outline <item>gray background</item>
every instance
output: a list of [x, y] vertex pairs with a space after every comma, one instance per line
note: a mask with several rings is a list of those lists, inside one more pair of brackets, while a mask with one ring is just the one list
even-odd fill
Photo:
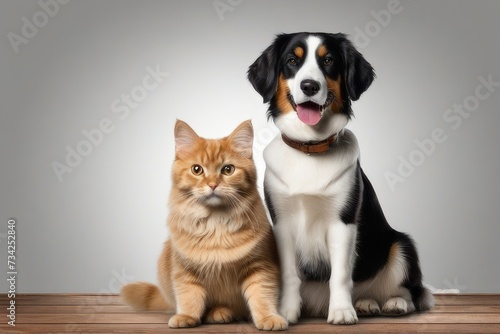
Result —
[[[354, 106], [355, 117], [348, 127], [356, 133], [361, 147], [363, 168], [374, 184], [386, 214], [394, 227], [411, 234], [419, 246], [425, 281], [437, 288], [457, 288], [464, 292], [500, 292], [498, 199], [500, 194], [499, 125], [500, 86], [482, 101], [473, 98], [481, 76], [500, 83], [500, 26], [498, 1], [401, 1], [396, 13], [378, 23], [373, 13], [387, 13], [390, 1], [118, 1], [75, 1], [59, 6], [57, 13], [43, 24], [42, 6], [36, 1], [0, 1], [0, 87], [1, 203], [0, 247], [6, 255], [7, 218], [17, 218], [18, 292], [115, 292], [128, 280], [156, 280], [156, 261], [167, 232], [165, 221], [174, 149], [172, 131], [176, 117], [187, 121], [201, 135], [212, 138], [227, 135], [241, 120], [252, 119], [256, 131], [255, 156], [260, 177], [263, 173], [262, 149], [277, 130], [266, 120], [265, 107], [246, 79], [246, 69], [279, 32], [303, 31], [346, 32], [377, 71], [378, 79]], [[65, 164], [68, 146], [74, 149], [86, 138], [81, 131], [97, 128], [103, 119], [109, 119], [114, 127], [60, 183], [51, 165], [55, 162]], [[126, 117], [113, 111], [112, 103], [124, 94], [138, 93], [149, 67], [170, 73]], [[42, 28], [16, 51], [7, 37], [13, 33], [21, 36], [25, 17], [30, 22], [37, 18]], [[420, 164], [391, 189], [385, 174], [397, 172], [401, 159], [412, 158]], [[415, 141], [426, 141], [438, 127], [447, 138], [423, 159]], [[444, 120], [453, 104], [474, 103], [471, 114], [459, 124]], [[6, 258], [1, 256], [0, 271], [6, 273]], [[218, 13], [214, 5], [226, 4], [226, 11]], [[6, 280], [0, 280], [1, 291], [7, 290]], [[363, 39], [360, 30], [370, 34]]]

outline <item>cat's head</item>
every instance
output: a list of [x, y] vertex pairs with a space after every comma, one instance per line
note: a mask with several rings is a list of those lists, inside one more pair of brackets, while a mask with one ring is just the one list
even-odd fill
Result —
[[174, 131], [175, 139], [175, 158], [172, 175], [172, 183], [178, 197], [173, 200], [178, 203], [189, 204], [200, 204], [207, 207], [238, 207], [244, 198], [256, 189], [256, 169], [252, 158], [253, 130], [250, 120], [243, 122], [228, 136], [221, 139], [206, 139], [199, 137], [193, 129], [185, 122], [177, 120]]

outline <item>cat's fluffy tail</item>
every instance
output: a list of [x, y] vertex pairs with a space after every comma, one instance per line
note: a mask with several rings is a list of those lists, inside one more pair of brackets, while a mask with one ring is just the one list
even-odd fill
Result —
[[137, 310], [144, 310], [167, 311], [173, 309], [173, 305], [170, 305], [163, 297], [158, 287], [153, 284], [145, 282], [134, 282], [123, 286], [120, 293], [125, 302]]

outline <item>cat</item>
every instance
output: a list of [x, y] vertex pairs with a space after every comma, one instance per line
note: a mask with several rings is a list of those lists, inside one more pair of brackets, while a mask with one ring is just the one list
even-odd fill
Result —
[[158, 274], [159, 286], [144, 282], [134, 282], [124, 286], [120, 292], [126, 303], [139, 310], [176, 310], [176, 314], [170, 318], [168, 324], [172, 328], [193, 327], [203, 323], [227, 323], [240, 318], [251, 318], [259, 330], [285, 330], [289, 324], [277, 311], [280, 287], [279, 261], [273, 233], [261, 198], [258, 192], [256, 169], [252, 158], [253, 128], [250, 121], [243, 122], [227, 137], [220, 139], [206, 139], [199, 137], [187, 123], [177, 120], [174, 130], [175, 140], [175, 159], [172, 171], [172, 187], [169, 200], [169, 211], [168, 223], [170, 238], [165, 244], [158, 262]]

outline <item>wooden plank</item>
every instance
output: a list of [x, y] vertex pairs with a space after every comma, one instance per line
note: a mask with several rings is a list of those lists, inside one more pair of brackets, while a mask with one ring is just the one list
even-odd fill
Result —
[[[25, 305], [75, 305], [88, 304], [111, 305], [123, 305], [123, 302], [120, 296], [116, 294], [16, 294], [16, 303], [22, 303]], [[486, 305], [500, 305], [500, 294], [463, 294], [455, 295], [451, 294], [445, 295], [435, 295], [436, 305], [469, 305], [473, 304]], [[5, 294], [0, 295], [0, 304], [6, 304], [9, 300]]]
[[22, 314], [17, 314], [16, 319], [16, 324], [56, 324], [79, 323], [110, 324], [139, 324], [143, 323], [158, 324], [164, 324], [168, 322], [169, 316], [167, 315], [154, 312], [150, 313], [137, 313], [121, 313], [117, 314], [111, 313], [99, 313], [63, 314], [31, 314], [23, 316]]
[[472, 305], [438, 305], [426, 312], [435, 313], [500, 313], [500, 305], [480, 305], [474, 304]]
[[445, 295], [438, 295], [440, 294], [434, 296], [436, 301], [436, 305], [500, 305], [500, 294], [461, 294], [455, 295], [451, 294]]
[[368, 323], [419, 323], [423, 324], [432, 323], [455, 324], [489, 323], [490, 324], [500, 324], [500, 316], [496, 313], [487, 313], [479, 314], [469, 313], [465, 315], [457, 313], [443, 313], [439, 314], [427, 313], [417, 314], [407, 316], [395, 317], [378, 317], [362, 318], [359, 322]]
[[[179, 330], [169, 329], [166, 324], [130, 324], [126, 325], [104, 324], [72, 324], [68, 325], [40, 324], [34, 325], [17, 325], [16, 327], [7, 329], [6, 333], [18, 334], [49, 333], [57, 334], [78, 333], [82, 332], [89, 333], [132, 333], [137, 334], [170, 333], [176, 334], [187, 333], [215, 333], [213, 334], [226, 333], [242, 334], [249, 333], [264, 333], [257, 330], [253, 325], [247, 324], [203, 325], [199, 327]], [[428, 333], [442, 334], [445, 333], [456, 334], [475, 333], [492, 334], [496, 334], [500, 333], [500, 326], [493, 324], [470, 324], [466, 326], [459, 324], [398, 324], [394, 325], [380, 324], [359, 324], [351, 326], [337, 326], [325, 324], [320, 326], [311, 326], [307, 324], [299, 324], [288, 327], [290, 328], [284, 333], [316, 333], [320, 334], [343, 333]], [[4, 333], [5, 327], [0, 326], [0, 332]]]
[[[170, 316], [162, 312], [136, 312], [124, 304], [118, 295], [71, 294], [23, 294], [16, 297], [16, 328], [0, 324], [0, 333], [64, 333], [77, 332], [100, 333], [153, 333], [169, 331], [167, 323]], [[500, 333], [500, 294], [472, 294], [470, 295], [436, 295], [437, 306], [430, 312], [400, 317], [377, 317], [361, 318], [360, 323], [354, 326], [334, 326], [327, 324], [325, 319], [311, 318], [301, 319], [299, 324], [291, 326], [288, 332], [295, 333], [357, 333], [362, 332], [385, 333], [407, 333], [411, 332], [430, 333]], [[244, 322], [221, 325], [204, 325], [200, 327], [178, 331], [172, 330], [171, 333], [259, 333], [251, 323]], [[0, 299], [0, 305], [6, 305], [7, 299], [4, 294]]]
[[[116, 294], [17, 294], [15, 300], [17, 305], [90, 305], [124, 305], [124, 304], [120, 296]], [[6, 296], [4, 294], [0, 300], [0, 305], [6, 305], [8, 301]]]
[[[84, 313], [84, 314], [95, 313], [155, 313], [152, 311], [137, 311], [126, 305], [60, 305], [54, 306], [50, 305], [40, 306], [32, 306], [18, 305], [16, 308], [16, 314], [75, 314]], [[440, 305], [427, 312], [434, 313], [498, 313], [500, 316], [500, 305], [450, 305], [442, 306]], [[167, 312], [157, 312], [164, 314]]]
[[[61, 314], [32, 314], [26, 315], [18, 314], [16, 318], [18, 324], [46, 324], [55, 323], [59, 324], [70, 323], [99, 323], [103, 324], [107, 323], [120, 324], [155, 323], [159, 324], [167, 322], [170, 315], [158, 313], [119, 313]], [[469, 324], [476, 323], [500, 324], [500, 317], [498, 313], [488, 313], [478, 314], [470, 313], [465, 315], [458, 313], [443, 313], [441, 314], [427, 313], [396, 317], [364, 317], [360, 318], [360, 323], [372, 324], [375, 323], [389, 323], [393, 324], [404, 323], [419, 323], [423, 324], [428, 323]], [[326, 322], [326, 319], [313, 319], [303, 318], [299, 321], [306, 323]]]
[[135, 312], [139, 313], [144, 312], [149, 313], [154, 311], [143, 311], [139, 312], [126, 305], [76, 305], [38, 306], [34, 306], [30, 305], [28, 306], [20, 305], [16, 307], [16, 313], [21, 314], [45, 314], [49, 313], [56, 314], [73, 314], [86, 313], [84, 314], [93, 313], [131, 313]]
[[[16, 304], [31, 305], [116, 305], [122, 305], [124, 304], [120, 296], [116, 294], [18, 294], [16, 297]], [[435, 295], [436, 305], [500, 305], [500, 294], [462, 294], [456, 295], [450, 294], [448, 295]], [[6, 305], [8, 301], [6, 294], [0, 296], [0, 305]]]

